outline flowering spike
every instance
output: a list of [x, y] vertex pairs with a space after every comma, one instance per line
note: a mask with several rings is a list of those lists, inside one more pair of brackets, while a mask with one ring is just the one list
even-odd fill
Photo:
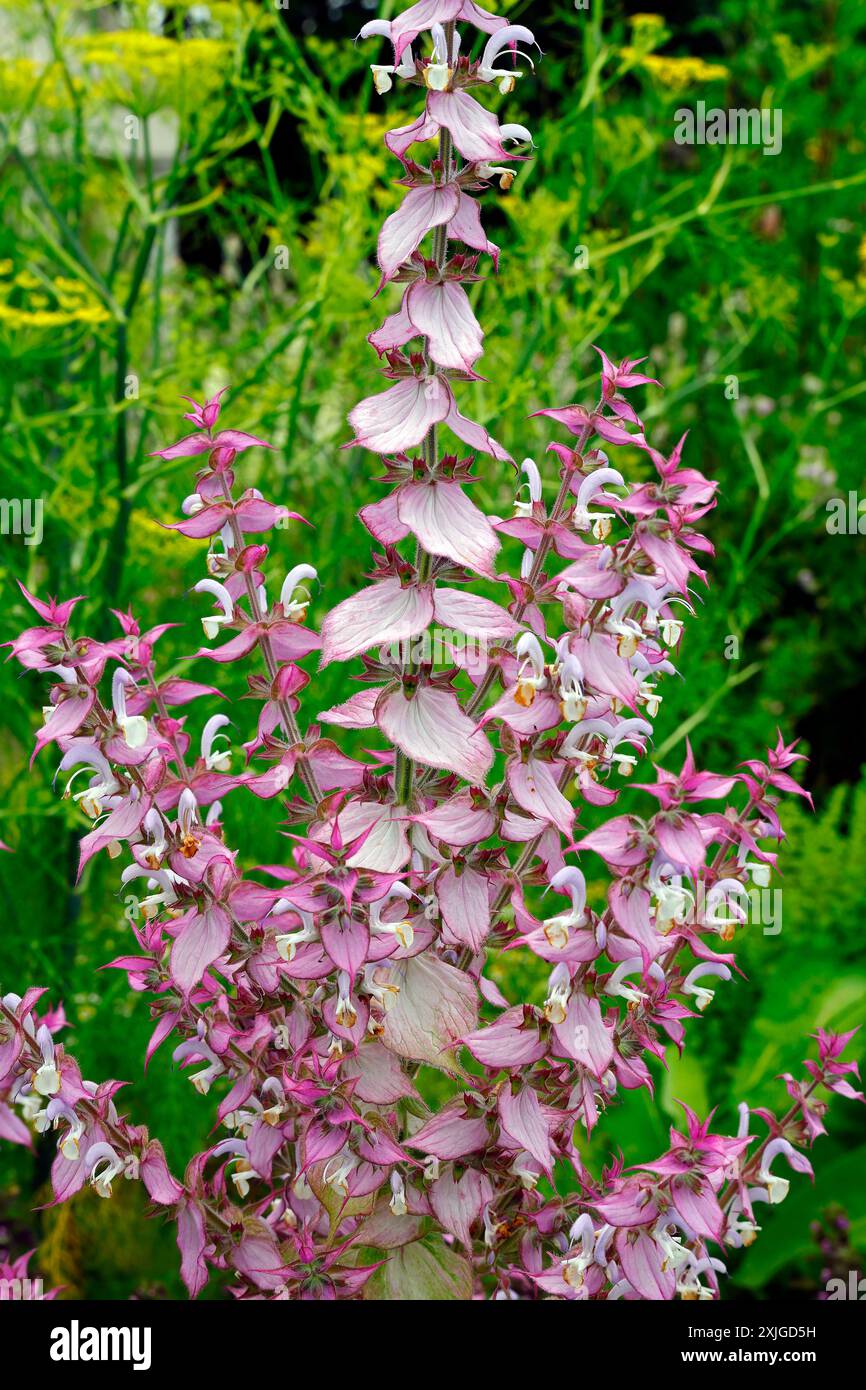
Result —
[[[654, 781], [628, 779], [651, 745], [665, 683], [693, 616], [694, 554], [712, 553], [699, 527], [715, 503], [716, 485], [682, 464], [685, 436], [666, 457], [650, 444], [635, 393], [658, 385], [635, 358], [616, 363], [601, 350], [597, 400], [536, 411], [572, 436], [549, 446], [559, 468], [555, 500], [534, 460], [524, 458], [513, 516], [489, 519], [470, 496], [476, 453], [497, 486], [517, 422], [472, 420], [485, 337], [471, 293], [480, 254], [499, 256], [483, 230], [481, 201], [513, 186], [531, 132], [494, 114], [478, 97], [513, 93], [532, 33], [465, 0], [420, 0], [389, 21], [370, 20], [359, 37], [389, 41], [394, 62], [372, 68], [380, 93], [402, 81], [421, 95], [423, 111], [384, 138], [402, 168], [402, 201], [383, 224], [377, 255], [390, 313], [369, 335], [388, 385], [350, 409], [355, 445], [384, 458], [384, 491], [360, 511], [377, 547], [367, 581], [321, 613], [314, 565], [283, 555], [276, 570], [260, 534], [296, 515], [234, 479], [248, 449], [265, 442], [223, 423], [224, 391], [185, 412], [195, 431], [157, 454], [196, 460], [197, 474], [173, 530], [211, 543], [195, 592], [213, 601], [203, 632], [227, 641], [197, 657], [247, 665], [247, 696], [260, 706], [245, 748], [251, 767], [233, 772], [228, 713], [197, 714], [215, 688], [158, 671], [153, 649], [164, 632], [118, 612], [119, 638], [101, 643], [76, 630], [78, 602], [25, 598], [41, 621], [9, 641], [10, 655], [49, 684], [34, 751], [56, 742], [67, 798], [87, 818], [79, 860], [114, 859], [132, 941], [110, 964], [150, 999], [155, 1022], [144, 1063], [169, 1039], [179, 1075], [213, 1100], [219, 1134], [175, 1180], [159, 1143], [116, 1111], [117, 1082], [86, 1081], [61, 1041], [63, 1010], [41, 1012], [39, 989], [0, 999], [0, 1138], [28, 1144], [32, 1131], [57, 1138], [53, 1197], [62, 1202], [88, 1183], [106, 1200], [123, 1180], [138, 1181], [176, 1225], [182, 1280], [195, 1298], [216, 1268], [241, 1298], [416, 1297], [415, 1270], [431, 1259], [468, 1298], [716, 1299], [727, 1252], [759, 1237], [754, 1207], [783, 1200], [790, 1183], [773, 1165], [811, 1175], [806, 1149], [823, 1133], [829, 1095], [859, 1100], [856, 1063], [841, 1058], [853, 1035], [816, 1031], [817, 1056], [780, 1080], [791, 1103], [783, 1116], [742, 1103], [736, 1137], [689, 1110], [661, 1156], [589, 1175], [577, 1139], [652, 1078], [669, 1041], [681, 1051], [715, 987], [735, 987], [734, 939], [748, 924], [749, 885], [768, 884], [782, 837], [779, 793], [807, 794], [790, 772], [803, 756], [783, 739], [732, 776], [703, 770], [689, 742], [678, 774], [656, 766]], [[247, 795], [280, 802], [284, 854], [250, 869], [227, 838]], [[323, 666], [352, 662], [361, 686], [311, 722], [305, 694], [315, 653]], [[545, 984], [509, 1000], [486, 969], [511, 949], [537, 956]], [[429, 1110], [414, 1085], [420, 1065], [448, 1073], [447, 1101]], [[635, 484], [617, 463], [619, 447], [639, 450], [657, 480]], [[361, 730], [375, 748], [349, 754], [338, 742], [340, 729]], [[756, 1117], [770, 1130], [761, 1144], [748, 1131]]]

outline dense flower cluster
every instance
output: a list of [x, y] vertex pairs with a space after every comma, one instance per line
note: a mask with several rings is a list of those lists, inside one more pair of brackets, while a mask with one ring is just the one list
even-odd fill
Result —
[[[548, 505], [541, 469], [525, 459], [512, 518], [488, 518], [469, 497], [475, 453], [509, 460], [503, 446], [458, 408], [457, 387], [473, 384], [484, 338], [467, 291], [498, 252], [482, 230], [478, 198], [494, 182], [508, 190], [527, 130], [500, 123], [472, 94], [490, 83], [512, 91], [530, 34], [464, 0], [422, 0], [393, 22], [373, 21], [361, 33], [390, 42], [393, 61], [373, 68], [380, 92], [400, 79], [425, 89], [424, 113], [385, 139], [402, 166], [405, 198], [383, 227], [378, 252], [382, 281], [403, 286], [402, 303], [370, 337], [392, 384], [351, 411], [355, 445], [383, 456], [386, 493], [359, 514], [378, 546], [370, 583], [326, 614], [319, 630], [306, 622], [317, 571], [298, 562], [275, 588], [261, 534], [298, 517], [235, 481], [242, 453], [266, 442], [221, 424], [221, 398], [190, 406], [191, 433], [160, 454], [201, 463], [176, 531], [208, 540], [203, 659], [253, 662], [248, 692], [262, 707], [243, 771], [235, 771], [223, 713], [206, 719], [196, 747], [183, 710], [220, 694], [213, 686], [159, 673], [154, 653], [166, 625], [144, 631], [132, 613], [117, 613], [119, 636], [100, 642], [75, 630], [76, 603], [26, 597], [41, 620], [9, 644], [18, 661], [52, 680], [33, 755], [56, 749], [67, 792], [93, 822], [81, 845], [81, 868], [98, 852], [119, 859], [119, 882], [138, 896], [131, 953], [112, 962], [149, 1001], [155, 1025], [147, 1056], [168, 1040], [199, 1092], [214, 1091], [221, 1136], [176, 1179], [158, 1142], [118, 1111], [118, 1082], [87, 1082], [59, 1040], [63, 1013], [41, 1013], [39, 989], [0, 1002], [0, 1136], [29, 1144], [31, 1128], [57, 1133], [54, 1198], [62, 1202], [88, 1184], [105, 1198], [119, 1179], [141, 1179], [153, 1204], [176, 1221], [184, 1281], [194, 1297], [215, 1269], [230, 1270], [239, 1297], [714, 1298], [725, 1252], [755, 1238], [759, 1205], [783, 1200], [789, 1185], [779, 1166], [810, 1173], [804, 1150], [822, 1133], [826, 1091], [859, 1098], [840, 1055], [848, 1037], [820, 1032], [804, 1078], [784, 1077], [792, 1105], [782, 1118], [742, 1105], [738, 1135], [728, 1138], [687, 1110], [664, 1155], [633, 1170], [588, 1171], [580, 1148], [606, 1108], [654, 1081], [647, 1061], [684, 1044], [685, 1027], [735, 969], [729, 944], [746, 919], [750, 887], [767, 885], [780, 839], [779, 793], [804, 794], [789, 772], [801, 755], [783, 742], [730, 776], [699, 770], [689, 748], [681, 770], [633, 784], [659, 803], [650, 817], [630, 810], [625, 782], [647, 750], [709, 544], [698, 527], [715, 502], [715, 483], [649, 444], [631, 392], [655, 384], [634, 361], [602, 360], [598, 403], [540, 411], [571, 437], [551, 444], [560, 486]], [[227, 796], [283, 797], [294, 831], [291, 862], [246, 873], [222, 831]], [[360, 660], [357, 691], [309, 724], [301, 709], [309, 674], [299, 663], [317, 652], [322, 664]], [[539, 999], [507, 999], [487, 970], [499, 952], [518, 949], [542, 960], [549, 982]], [[379, 731], [390, 750], [351, 758], [321, 727]], [[654, 481], [631, 484], [609, 457], [621, 445], [646, 456]], [[459, 20], [490, 36], [478, 61], [460, 56]], [[451, 1097], [435, 1110], [424, 1101], [424, 1068], [438, 1068]], [[515, 575], [496, 568], [503, 539], [523, 549]], [[609, 875], [605, 902], [587, 892], [586, 864]], [[463, 458], [440, 445], [442, 427], [472, 451]], [[408, 152], [435, 137], [439, 146], [426, 166]], [[412, 46], [429, 31], [432, 54], [418, 58]], [[499, 586], [501, 604], [472, 588]], [[562, 900], [545, 916], [547, 889]]]

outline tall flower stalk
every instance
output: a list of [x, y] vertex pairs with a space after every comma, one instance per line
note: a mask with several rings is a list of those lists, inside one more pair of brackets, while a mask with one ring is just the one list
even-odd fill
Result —
[[[376, 545], [371, 581], [313, 624], [315, 568], [298, 555], [276, 576], [262, 534], [296, 516], [235, 481], [246, 451], [267, 442], [221, 423], [222, 399], [190, 404], [191, 433], [159, 454], [201, 464], [174, 530], [211, 543], [198, 592], [204, 603], [202, 660], [250, 663], [249, 690], [262, 708], [240, 772], [222, 712], [205, 719], [195, 746], [185, 712], [221, 692], [193, 679], [160, 676], [154, 651], [166, 627], [143, 629], [134, 613], [118, 614], [119, 636], [102, 642], [76, 630], [77, 597], [60, 603], [24, 594], [40, 620], [7, 645], [24, 667], [51, 680], [33, 757], [49, 750], [90, 828], [81, 843], [81, 869], [99, 852], [117, 860], [120, 885], [135, 892], [131, 952], [111, 962], [148, 1001], [155, 1028], [146, 1055], [167, 1043], [199, 1092], [214, 1094], [220, 1136], [175, 1178], [159, 1143], [117, 1110], [119, 1082], [88, 1082], [59, 1039], [64, 1014], [43, 1008], [38, 988], [0, 1001], [0, 1137], [28, 1145], [33, 1128], [58, 1140], [51, 1178], [57, 1202], [88, 1185], [106, 1199], [120, 1180], [142, 1180], [155, 1210], [176, 1223], [183, 1280], [194, 1297], [218, 1268], [243, 1298], [360, 1298], [633, 1299], [716, 1298], [728, 1250], [756, 1238], [760, 1206], [784, 1200], [792, 1172], [811, 1172], [805, 1151], [823, 1131], [829, 1092], [860, 1099], [841, 1054], [850, 1036], [821, 1032], [802, 1079], [783, 1078], [792, 1104], [782, 1117], [741, 1104], [736, 1135], [722, 1135], [688, 1109], [665, 1154], [628, 1171], [614, 1159], [599, 1174], [587, 1166], [585, 1143], [607, 1109], [654, 1082], [650, 1063], [677, 1047], [735, 967], [731, 941], [748, 926], [750, 889], [768, 884], [781, 838], [780, 793], [806, 794], [790, 774], [801, 755], [783, 741], [730, 775], [699, 770], [689, 747], [681, 769], [631, 777], [647, 752], [710, 546], [699, 525], [715, 504], [716, 485], [682, 462], [684, 439], [666, 457], [651, 445], [631, 393], [657, 384], [633, 361], [601, 360], [599, 401], [539, 410], [571, 439], [554, 441], [556, 496], [535, 460], [524, 459], [511, 518], [486, 517], [469, 496], [476, 453], [507, 464], [507, 450], [458, 407], [454, 388], [474, 383], [484, 338], [465, 289], [499, 250], [484, 235], [478, 201], [496, 182], [507, 192], [530, 133], [497, 120], [472, 93], [513, 90], [534, 37], [466, 0], [422, 0], [392, 22], [372, 21], [361, 35], [388, 41], [393, 61], [372, 69], [381, 93], [402, 80], [424, 91], [424, 112], [385, 140], [402, 165], [403, 202], [385, 221], [377, 252], [383, 285], [402, 285], [402, 301], [370, 337], [392, 384], [351, 410], [354, 443], [382, 457], [387, 492], [359, 512]], [[224, 834], [225, 799], [286, 797], [293, 847], [285, 862], [247, 876]], [[351, 664], [361, 687], [310, 722], [307, 659]], [[544, 961], [549, 983], [537, 997], [506, 998], [496, 966], [506, 950]], [[347, 755], [321, 728], [360, 730], [385, 745], [365, 761]], [[633, 483], [610, 460], [621, 446], [645, 455], [653, 481]], [[480, 59], [461, 57], [462, 22], [486, 35]], [[608, 879], [604, 897], [588, 892], [586, 867], [601, 860]], [[477, 580], [500, 587], [501, 604], [476, 592]], [[443, 1104], [428, 1104], [434, 1068]]]

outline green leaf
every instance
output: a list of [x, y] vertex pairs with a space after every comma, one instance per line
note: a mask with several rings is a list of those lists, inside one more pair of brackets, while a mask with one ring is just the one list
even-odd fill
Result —
[[778, 1073], [791, 1069], [805, 1052], [804, 1043], [818, 1025], [842, 1032], [860, 1023], [866, 996], [866, 976], [851, 972], [839, 978], [831, 978], [831, 983], [819, 992], [815, 987], [823, 966], [829, 975], [833, 968], [832, 960], [818, 961], [814, 957], [797, 964], [786, 961], [785, 968], [772, 974], [758, 1014], [752, 1021], [743, 1038], [741, 1052], [733, 1078], [732, 1097], [734, 1101], [748, 1097], [751, 1104], [772, 1101], [777, 1083], [773, 1080]]
[[627, 1100], [608, 1109], [593, 1133], [591, 1141], [587, 1144], [582, 1127], [577, 1127], [576, 1138], [582, 1157], [596, 1172], [619, 1151], [627, 1164], [646, 1162], [666, 1148], [668, 1131], [659, 1107], [644, 1087], [627, 1093]]
[[343, 1195], [323, 1179], [325, 1163], [313, 1164], [306, 1174], [308, 1184], [329, 1215], [331, 1226], [331, 1235], [333, 1236], [341, 1222], [358, 1216], [365, 1217], [372, 1212], [376, 1199], [376, 1192], [357, 1198], [351, 1198]]
[[414, 1242], [419, 1239], [431, 1224], [426, 1217], [409, 1214], [395, 1216], [391, 1211], [386, 1197], [382, 1196], [371, 1214], [361, 1224], [355, 1236], [356, 1242], [373, 1247], [376, 1252], [375, 1258], [380, 1258], [383, 1251], [397, 1249]]
[[666, 1057], [668, 1069], [664, 1072], [659, 1097], [662, 1106], [679, 1126], [683, 1118], [681, 1106], [677, 1102], [685, 1104], [702, 1116], [708, 1113], [712, 1106], [712, 1101], [708, 1095], [703, 1065], [694, 1051], [686, 1050], [681, 1057], [673, 1046], [667, 1049]]
[[364, 1287], [363, 1296], [365, 1300], [380, 1301], [468, 1301], [472, 1295], [472, 1273], [470, 1263], [436, 1237], [411, 1244], [396, 1251], [381, 1268], [374, 1273]]

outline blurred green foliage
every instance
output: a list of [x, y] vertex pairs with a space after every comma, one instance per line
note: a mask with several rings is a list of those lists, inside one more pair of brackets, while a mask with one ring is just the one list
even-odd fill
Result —
[[[595, 396], [595, 341], [613, 357], [647, 355], [665, 390], [644, 396], [652, 442], [666, 450], [688, 428], [687, 461], [721, 482], [710, 590], [689, 632], [656, 726], [658, 758], [677, 764], [689, 733], [703, 762], [719, 771], [760, 752], [777, 725], [804, 736], [820, 815], [789, 808], [781, 935], [744, 934], [738, 978], [690, 1028], [691, 1050], [658, 1075], [657, 1106], [642, 1093], [611, 1113], [590, 1146], [591, 1163], [618, 1145], [630, 1163], [657, 1151], [680, 1098], [733, 1123], [737, 1101], [779, 1103], [778, 1071], [796, 1070], [806, 1033], [819, 1023], [850, 1028], [862, 1015], [866, 977], [861, 940], [866, 792], [857, 782], [865, 754], [862, 716], [865, 576], [861, 537], [827, 535], [827, 499], [864, 491], [863, 433], [866, 258], [861, 100], [864, 12], [857, 5], [727, 1], [629, 17], [624, 5], [501, 1], [496, 9], [534, 28], [546, 56], [510, 97], [493, 100], [533, 130], [538, 146], [513, 187], [485, 212], [488, 233], [503, 246], [503, 272], [473, 289], [486, 334], [485, 382], [466, 389], [473, 416], [490, 424], [515, 457], [543, 457], [550, 433], [529, 411]], [[0, 9], [0, 497], [44, 499], [42, 544], [3, 535], [0, 556], [5, 638], [29, 621], [14, 579], [41, 593], [87, 593], [81, 619], [100, 636], [112, 630], [105, 609], [132, 604], [143, 623], [178, 620], [160, 651], [172, 671], [198, 643], [198, 615], [182, 596], [202, 574], [203, 547], [160, 529], [192, 486], [187, 465], [151, 457], [179, 434], [180, 393], [202, 397], [230, 382], [228, 422], [272, 439], [276, 453], [245, 456], [244, 478], [316, 523], [276, 535], [277, 569], [307, 559], [322, 577], [313, 619], [356, 586], [369, 563], [368, 539], [352, 513], [376, 494], [370, 457], [344, 451], [347, 409], [377, 385], [375, 356], [363, 340], [393, 306], [396, 288], [374, 304], [376, 230], [400, 197], [381, 137], [418, 98], [415, 90], [375, 97], [365, 69], [378, 53], [347, 41], [370, 10], [294, 3], [289, 11], [251, 3], [167, 4], [162, 34], [147, 32], [148, 7], [27, 0]], [[95, 862], [73, 888], [80, 820], [51, 789], [51, 755], [25, 773], [41, 701], [38, 681], [4, 667], [0, 834], [16, 853], [2, 858], [0, 977], [4, 990], [41, 982], [65, 1002], [85, 1075], [134, 1078], [129, 1110], [162, 1138], [176, 1169], [206, 1140], [212, 1109], [159, 1053], [140, 1077], [150, 1019], [122, 974], [95, 972], [128, 942], [113, 866]], [[848, 1208], [863, 1249], [861, 1117], [839, 1104], [817, 1153], [818, 1188], [800, 1184], [735, 1272], [742, 1290], [775, 1290], [808, 1265], [809, 1217], [833, 1198]], [[59, 1280], [92, 1296], [177, 1288], [171, 1232], [152, 1225], [129, 1261], [135, 1199], [117, 1205], [111, 1241], [99, 1200], [85, 1193], [54, 1232]], [[701, 101], [724, 108], [767, 106], [783, 111], [783, 150], [771, 158], [755, 147], [675, 145], [675, 110]], [[228, 831], [250, 863], [286, 857], [273, 806], [227, 806]], [[45, 1167], [5, 1148], [0, 1157], [11, 1212], [24, 1221]], [[540, 999], [541, 979], [520, 951], [492, 970], [510, 997]], [[491, 511], [508, 512], [515, 482], [509, 469], [482, 461], [476, 499]], [[339, 670], [315, 678], [308, 715], [347, 694]], [[235, 705], [237, 741], [250, 736], [254, 707]], [[621, 450], [616, 463], [641, 478], [646, 462]], [[232, 670], [217, 681], [231, 699], [243, 692]]]

